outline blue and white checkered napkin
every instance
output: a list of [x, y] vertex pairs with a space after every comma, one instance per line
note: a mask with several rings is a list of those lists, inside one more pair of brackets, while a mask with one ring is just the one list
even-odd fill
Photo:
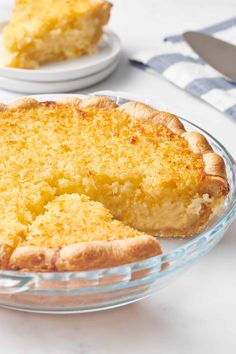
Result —
[[[230, 117], [236, 122], [236, 84], [228, 80], [218, 72], [203, 61], [189, 46], [184, 40], [181, 34], [166, 38], [164, 41], [156, 50], [148, 51], [141, 51], [136, 53], [131, 57], [130, 62], [145, 70], [154, 70], [161, 74], [170, 81], [190, 93], [199, 97]], [[236, 17], [208, 27], [201, 29], [201, 31], [236, 45]]]

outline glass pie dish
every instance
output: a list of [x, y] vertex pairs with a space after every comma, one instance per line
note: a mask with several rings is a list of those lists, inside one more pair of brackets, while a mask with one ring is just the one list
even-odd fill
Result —
[[[223, 146], [209, 134], [190, 122], [180, 118], [183, 122], [187, 130], [193, 130], [198, 131], [205, 135], [215, 151], [224, 158], [230, 187], [230, 191], [220, 211], [206, 226], [203, 231], [197, 234], [193, 238], [160, 240], [164, 250], [163, 254], [143, 261], [112, 268], [80, 272], [51, 272], [45, 273], [10, 271], [0, 270], [0, 306], [25, 311], [47, 313], [78, 313], [102, 310], [120, 306], [142, 299], [156, 292], [165, 286], [198, 259], [210, 251], [221, 239], [236, 214], [236, 165], [233, 159]], [[112, 92], [93, 93], [92, 95], [101, 94], [114, 98], [118, 105], [132, 99]], [[55, 100], [62, 95], [35, 96], [39, 100]], [[84, 97], [84, 95], [74, 95], [72, 96]]]

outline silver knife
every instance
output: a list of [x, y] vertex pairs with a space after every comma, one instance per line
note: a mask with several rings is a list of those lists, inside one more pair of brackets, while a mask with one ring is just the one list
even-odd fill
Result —
[[236, 81], [236, 46], [201, 32], [189, 31], [191, 32], [186, 32], [182, 35], [186, 41], [195, 52], [205, 61], [211, 66], [219, 72], [231, 80]]

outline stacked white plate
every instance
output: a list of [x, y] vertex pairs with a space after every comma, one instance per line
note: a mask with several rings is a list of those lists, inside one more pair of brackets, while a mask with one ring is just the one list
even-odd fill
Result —
[[16, 92], [23, 93], [37, 94], [44, 93], [50, 93], [69, 92], [85, 88], [95, 84], [101, 81], [110, 75], [115, 69], [119, 62], [121, 54], [121, 44], [118, 36], [111, 31], [107, 30], [98, 46], [96, 53], [88, 55], [72, 60], [48, 64], [32, 70], [24, 69], [19, 69], [4, 67], [2, 63], [2, 53], [0, 49], [0, 88]]

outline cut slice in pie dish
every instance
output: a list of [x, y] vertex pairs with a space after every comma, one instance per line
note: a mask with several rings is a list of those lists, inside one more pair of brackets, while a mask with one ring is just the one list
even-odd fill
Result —
[[30, 226], [25, 240], [12, 254], [9, 266], [13, 269], [18, 269], [34, 271], [62, 271], [87, 270], [115, 266], [143, 260], [161, 253], [161, 249], [159, 243], [154, 237], [146, 235], [123, 224], [117, 220], [113, 220], [109, 211], [103, 207], [101, 203], [90, 201], [87, 196], [75, 194], [65, 194], [48, 203], [45, 208], [45, 213], [37, 217]]
[[14, 9], [9, 23], [5, 28], [3, 33], [4, 63], [6, 66], [18, 68], [35, 68], [45, 63], [70, 59], [78, 57], [85, 54], [90, 54], [94, 52], [99, 41], [103, 33], [103, 26], [108, 22], [110, 13], [111, 5], [104, 0], [43, 0], [39, 1], [23, 0], [16, 0]]
[[[214, 152], [204, 136], [196, 132], [186, 132], [181, 122], [175, 115], [159, 111], [139, 102], [129, 102], [120, 106], [106, 97], [92, 97], [84, 99], [66, 98], [57, 102], [39, 102], [33, 99], [21, 99], [9, 105], [0, 104], [0, 134], [1, 138], [0, 157], [2, 163], [0, 171], [0, 206], [1, 268], [41, 270], [67, 270], [92, 269], [127, 263], [152, 256], [160, 253], [160, 246], [151, 235], [165, 237], [185, 237], [193, 235], [201, 230], [221, 206], [228, 192], [227, 178], [223, 159]], [[126, 256], [116, 258], [114, 248]], [[100, 251], [107, 256], [99, 258]], [[82, 262], [83, 255], [87, 261]], [[132, 252], [135, 256], [129, 257]]]

